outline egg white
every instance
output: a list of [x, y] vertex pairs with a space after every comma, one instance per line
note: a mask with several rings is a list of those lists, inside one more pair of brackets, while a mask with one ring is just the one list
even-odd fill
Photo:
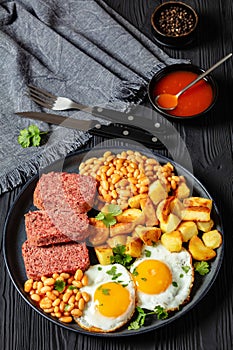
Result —
[[[87, 330], [98, 332], [111, 332], [123, 326], [132, 316], [134, 312], [135, 308], [135, 285], [131, 274], [127, 271], [125, 267], [119, 264], [107, 265], [103, 266], [103, 265], [98, 264], [90, 267], [85, 273], [88, 277], [88, 285], [84, 287], [80, 288], [80, 292], [87, 292], [90, 296], [90, 300], [86, 303], [85, 308], [81, 317], [75, 319], [79, 326]], [[119, 282], [128, 290], [130, 297], [130, 301], [126, 312], [116, 317], [107, 317], [101, 314], [96, 306], [94, 299], [94, 295], [96, 290], [103, 284], [108, 282]], [[122, 274], [115, 280], [112, 275], [108, 273], [112, 268], [113, 266], [116, 267], [116, 274]]]
[[133, 274], [137, 266], [146, 259], [158, 260], [166, 264], [169, 268], [172, 274], [172, 282], [166, 290], [158, 294], [147, 294], [139, 290], [136, 291], [137, 299], [137, 305], [148, 310], [154, 310], [155, 307], [159, 305], [169, 311], [177, 309], [182, 304], [188, 300], [193, 283], [194, 275], [191, 256], [187, 250], [183, 248], [180, 252], [171, 252], [164, 247], [160, 242], [155, 247], [151, 246], [144, 246], [140, 257], [131, 265], [130, 272]]

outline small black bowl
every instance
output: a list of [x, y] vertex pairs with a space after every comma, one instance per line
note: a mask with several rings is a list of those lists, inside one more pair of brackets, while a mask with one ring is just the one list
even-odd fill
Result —
[[170, 1], [162, 4], [156, 7], [151, 17], [152, 32], [156, 41], [161, 44], [172, 47], [181, 48], [188, 45], [192, 43], [195, 38], [198, 22], [198, 16], [195, 10], [190, 6], [182, 2], [174, 1]]
[[[154, 90], [159, 81], [170, 73], [181, 71], [187, 72], [191, 72], [195, 73], [199, 75], [206, 71], [201, 68], [192, 64], [174, 64], [165, 67], [161, 69], [153, 76], [148, 85], [148, 95], [150, 102], [155, 109], [157, 111], [164, 116], [173, 119], [184, 120], [188, 120], [192, 118], [196, 118], [202, 116], [212, 109], [216, 102], [218, 95], [218, 87], [215, 80], [210, 74], [203, 78], [210, 86], [212, 90], [212, 101], [206, 109], [197, 114], [182, 116], [176, 116], [175, 114], [171, 114], [169, 111], [165, 111], [160, 108], [155, 103], [155, 94]], [[172, 112], [175, 113], [175, 110]]]

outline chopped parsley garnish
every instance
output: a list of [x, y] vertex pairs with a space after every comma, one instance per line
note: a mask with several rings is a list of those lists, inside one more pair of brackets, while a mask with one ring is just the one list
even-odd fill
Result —
[[155, 312], [157, 316], [157, 318], [161, 320], [162, 319], [166, 319], [168, 317], [168, 313], [164, 308], [160, 306], [156, 306], [155, 308]]
[[32, 146], [39, 146], [41, 142], [41, 135], [43, 134], [47, 134], [47, 132], [41, 132], [37, 126], [32, 124], [27, 128], [20, 130], [20, 133], [18, 137], [18, 143], [24, 148], [26, 148]]
[[180, 274], [180, 278], [183, 278], [184, 276], [184, 274]]
[[106, 288], [102, 288], [102, 293], [105, 295], [110, 295], [110, 291], [111, 289]]
[[146, 257], [150, 257], [151, 255], [151, 251], [147, 250], [145, 250], [145, 255]]
[[102, 267], [98, 267], [98, 270], [101, 271], [102, 269]]
[[68, 290], [73, 290], [77, 289], [77, 287], [72, 285], [71, 284], [68, 288]]
[[69, 311], [70, 305], [68, 304], [66, 304], [64, 308], [64, 311]]
[[112, 276], [112, 280], [115, 280], [123, 274], [121, 273], [117, 273], [117, 268], [118, 267], [114, 266], [109, 270], [107, 271], [107, 275], [108, 274]]
[[177, 282], [173, 281], [172, 284], [174, 287], [178, 287], [178, 286]]
[[141, 280], [146, 281], [147, 281], [147, 278], [143, 277], [142, 276]]
[[132, 273], [134, 276], [138, 276], [139, 274], [137, 270], [136, 269], [135, 267]]
[[208, 262], [204, 261], [199, 261], [201, 262], [195, 262], [194, 265], [195, 271], [199, 273], [199, 274], [203, 276], [209, 273], [209, 271], [210, 267]]
[[118, 263], [126, 267], [127, 268], [129, 268], [133, 261], [133, 259], [130, 255], [125, 253], [126, 249], [126, 246], [122, 245], [117, 245], [117, 246], [113, 248], [113, 256], [110, 257], [110, 261], [113, 265], [113, 263]]
[[168, 313], [167, 312], [164, 308], [160, 306], [156, 306], [154, 310], [155, 311], [147, 312], [147, 313], [140, 307], [136, 307], [136, 309], [138, 313], [137, 318], [132, 322], [130, 324], [128, 328], [128, 330], [136, 330], [142, 327], [143, 326], [145, 322], [145, 318], [150, 315], [157, 315], [157, 318], [160, 319], [164, 319], [168, 317]]
[[182, 270], [186, 273], [188, 273], [189, 269], [190, 271], [190, 266], [182, 266]]
[[63, 292], [64, 288], [65, 290], [66, 283], [62, 280], [57, 279], [54, 284], [54, 289], [60, 292]]
[[103, 212], [102, 211], [97, 214], [95, 218], [98, 220], [103, 222], [106, 227], [109, 227], [115, 224], [116, 224], [117, 220], [116, 220], [115, 216], [120, 215], [122, 212], [120, 206], [114, 204], [110, 204], [105, 207], [108, 210]]

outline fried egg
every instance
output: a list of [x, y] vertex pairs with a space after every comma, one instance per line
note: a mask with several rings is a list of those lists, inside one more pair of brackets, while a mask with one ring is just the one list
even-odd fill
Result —
[[90, 301], [86, 304], [81, 317], [75, 319], [79, 326], [87, 330], [98, 332], [111, 332], [123, 326], [133, 315], [135, 308], [135, 285], [132, 277], [125, 267], [119, 264], [107, 265], [103, 266], [103, 265], [98, 264], [90, 267], [85, 273], [88, 277], [88, 285], [84, 287], [80, 288], [80, 292], [87, 292], [90, 297]]
[[186, 301], [188, 301], [193, 282], [193, 276], [194, 276], [191, 256], [187, 250], [183, 248], [180, 252], [171, 252], [164, 247], [160, 242], [155, 246], [144, 246], [141, 255], [131, 266], [130, 271], [132, 274], [136, 285], [137, 305], [148, 310], [153, 310], [158, 305], [163, 307], [168, 311], [175, 310]]

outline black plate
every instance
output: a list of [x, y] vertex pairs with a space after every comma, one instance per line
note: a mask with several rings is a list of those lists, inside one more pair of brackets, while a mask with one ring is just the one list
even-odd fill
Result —
[[[86, 331], [82, 329], [75, 323], [69, 324], [65, 324], [59, 321], [55, 318], [45, 313], [35, 305], [24, 291], [23, 287], [27, 277], [25, 271], [24, 264], [21, 252], [21, 247], [26, 238], [24, 223], [24, 214], [31, 210], [35, 209], [32, 202], [32, 198], [35, 186], [40, 176], [36, 175], [24, 187], [16, 199], [8, 215], [5, 225], [4, 230], [3, 247], [4, 257], [8, 272], [13, 283], [20, 294], [27, 303], [42, 316], [56, 324], [65, 328], [73, 331], [91, 335], [113, 337], [118, 336], [131, 336], [140, 333], [147, 332], [165, 326], [179, 318], [194, 307], [205, 295], [212, 285], [219, 271], [223, 256], [223, 244], [217, 250], [217, 256], [211, 263], [211, 268], [209, 273], [205, 276], [195, 275], [195, 280], [191, 295], [191, 301], [187, 304], [179, 311], [171, 315], [166, 320], [159, 320], [152, 318], [150, 323], [136, 331], [126, 329], [127, 325], [119, 330], [112, 333], [95, 333]], [[157, 154], [152, 155], [162, 164], [170, 161], [175, 167], [179, 175], [184, 174], [188, 184], [193, 184], [193, 195], [212, 199], [210, 195], [201, 183], [189, 172], [179, 165], [167, 158]], [[78, 166], [87, 155], [89, 151], [82, 151], [73, 154], [65, 159], [55, 163], [50, 166], [42, 172], [56, 171], [62, 167], [63, 170], [69, 172], [78, 172]], [[214, 220], [216, 229], [223, 233], [223, 229], [220, 216], [217, 207], [213, 201], [212, 218]], [[101, 156], [107, 149], [95, 149], [90, 153], [90, 157], [97, 156]], [[116, 147], [110, 147], [111, 152], [120, 152], [124, 149]], [[151, 157], [151, 153], [142, 152]]]

